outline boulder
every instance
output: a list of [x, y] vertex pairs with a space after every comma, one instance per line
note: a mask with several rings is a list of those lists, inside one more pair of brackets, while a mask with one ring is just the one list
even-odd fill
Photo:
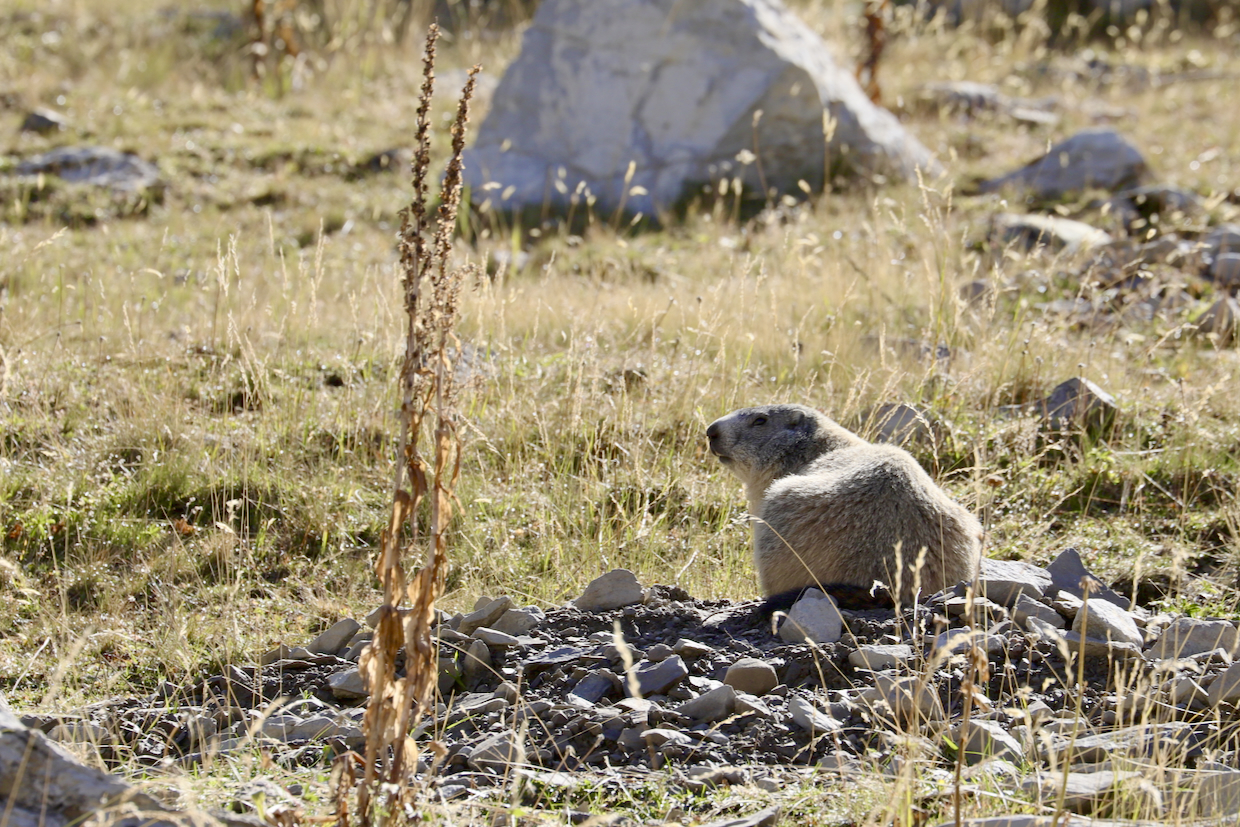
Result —
[[615, 569], [597, 578], [587, 585], [581, 596], [572, 602], [573, 606], [582, 611], [592, 612], [605, 611], [643, 602], [645, 598], [645, 591], [633, 573], [626, 569]]
[[1095, 435], [1109, 428], [1118, 409], [1114, 397], [1089, 380], [1077, 377], [1067, 380], [1054, 388], [1046, 399], [1036, 405], [1049, 425], [1054, 430], [1082, 428]]
[[69, 146], [57, 148], [18, 163], [15, 170], [20, 175], [53, 174], [68, 182], [107, 188], [118, 192], [133, 193], [160, 189], [163, 185], [158, 169], [152, 164], [132, 154], [97, 146]]
[[525, 33], [521, 51], [500, 82], [489, 113], [465, 157], [465, 181], [476, 204], [505, 211], [544, 207], [592, 209], [609, 215], [618, 210], [653, 215], [719, 181], [740, 178], [746, 187], [759, 192], [817, 190], [833, 175], [853, 172], [912, 180], [918, 170], [938, 170], [928, 151], [887, 111], [872, 104], [849, 71], [836, 65], [822, 39], [776, 0], [545, 0]]
[[1007, 188], [1023, 192], [1038, 201], [1051, 201], [1090, 189], [1100, 189], [1112, 192], [1137, 185], [1146, 174], [1147, 165], [1139, 150], [1125, 138], [1111, 129], [1093, 129], [1080, 132], [1052, 147], [1045, 155], [1006, 175], [982, 182], [980, 192], [997, 192]]
[[826, 595], [816, 589], [808, 589], [800, 600], [795, 603], [779, 630], [779, 635], [782, 640], [792, 643], [796, 643], [808, 641], [823, 644], [836, 642], [841, 638], [843, 630], [843, 617], [835, 601], [830, 595]]

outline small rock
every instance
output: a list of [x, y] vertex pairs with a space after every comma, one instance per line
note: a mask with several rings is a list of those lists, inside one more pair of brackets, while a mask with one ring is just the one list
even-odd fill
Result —
[[[1070, 622], [1074, 619], [1084, 604], [1083, 599], [1075, 594], [1059, 589], [1054, 594], [1051, 599], [1051, 607]], [[1127, 600], [1122, 598], [1125, 604], [1119, 607], [1126, 608]]]
[[1136, 147], [1111, 129], [1093, 129], [1080, 132], [1051, 147], [1046, 154], [1012, 173], [983, 182], [979, 188], [982, 193], [996, 192], [1008, 187], [1026, 192], [1036, 200], [1051, 201], [1089, 189], [1099, 189], [1113, 192], [1138, 185], [1147, 172], [1147, 164]]
[[1238, 324], [1240, 324], [1240, 303], [1230, 296], [1224, 296], [1216, 301], [1192, 320], [1199, 333], [1208, 335], [1212, 334], [1217, 337], [1218, 344], [1227, 345], [1235, 338]]
[[1054, 609], [1032, 598], [1027, 594], [1020, 594], [1011, 612], [1013, 619], [1024, 628], [1028, 629], [1027, 618], [1033, 616], [1057, 628], [1064, 628], [1066, 624], [1064, 618]]
[[1025, 594], [1035, 598], [1041, 598], [1052, 585], [1052, 579], [1045, 570], [1027, 563], [1016, 561], [1001, 561], [983, 558], [981, 562], [978, 584], [978, 592], [988, 599], [1002, 606], [1013, 606], [1020, 595]]
[[1083, 600], [1088, 587], [1089, 597], [1106, 600], [1127, 611], [1131, 606], [1131, 601], [1107, 587], [1095, 576], [1087, 570], [1076, 548], [1066, 548], [1046, 567], [1046, 572], [1050, 575], [1054, 588], [1050, 591], [1061, 590]]
[[341, 652], [357, 632], [361, 629], [361, 625], [355, 620], [347, 617], [337, 622], [319, 635], [305, 647], [312, 653], [333, 655]]
[[696, 721], [711, 723], [728, 717], [733, 714], [736, 708], [737, 692], [731, 685], [724, 684], [680, 705], [676, 710], [679, 714], [684, 715]]
[[1187, 823], [1204, 819], [1218, 819], [1229, 816], [1228, 821], [1232, 820], [1240, 810], [1240, 770], [1228, 769], [1218, 771], [1199, 771], [1191, 776], [1191, 780], [1183, 790], [1184, 802], [1178, 802], [1174, 809]]
[[1228, 253], [1240, 253], [1240, 224], [1221, 224], [1212, 229], [1202, 240], [1202, 251], [1212, 259]]
[[607, 669], [597, 669], [589, 673], [577, 683], [570, 694], [584, 699], [592, 703], [596, 703], [613, 694], [619, 694], [622, 687], [622, 681], [615, 673]]
[[935, 437], [935, 423], [930, 414], [914, 406], [906, 404], [885, 404], [873, 408], [863, 416], [864, 430], [872, 432], [872, 441], [903, 446], [909, 443], [933, 441]]
[[1043, 247], [1070, 255], [1080, 251], [1111, 244], [1114, 240], [1108, 233], [1082, 222], [1050, 215], [1000, 213], [992, 217], [990, 234], [991, 242], [1002, 246], [1016, 244], [1025, 249], [1035, 249]]
[[616, 569], [593, 580], [585, 589], [582, 595], [572, 602], [573, 607], [585, 612], [600, 612], [644, 602], [646, 593], [633, 573], [626, 569]]
[[833, 598], [815, 589], [810, 589], [793, 606], [784, 622], [780, 627], [779, 635], [782, 640], [792, 643], [810, 641], [816, 643], [833, 643], [841, 639], [843, 628], [843, 618]]
[[955, 739], [959, 749], [963, 751], [966, 763], [973, 765], [992, 758], [1006, 759], [1018, 764], [1023, 761], [1024, 751], [1020, 743], [997, 722], [983, 719], [974, 719], [965, 724], [957, 725]]
[[1148, 655], [1160, 659], [1188, 657], [1221, 648], [1231, 654], [1236, 654], [1240, 643], [1240, 637], [1234, 624], [1223, 620], [1205, 620], [1186, 617], [1174, 619], [1147, 651]]
[[512, 608], [506, 611], [491, 627], [497, 631], [516, 636], [527, 634], [545, 621], [545, 613], [537, 607], [525, 607], [521, 608]]
[[877, 671], [902, 666], [912, 660], [913, 652], [911, 646], [904, 644], [881, 645], [877, 644], [861, 645], [856, 651], [850, 653], [848, 657], [849, 662], [856, 668]]
[[1118, 408], [1112, 396], [1090, 381], [1079, 377], [1067, 380], [1054, 388], [1046, 399], [1037, 405], [1051, 429], [1059, 431], [1082, 428], [1087, 432], [1095, 434], [1105, 431], [1112, 423]]
[[658, 662], [666, 659], [675, 653], [673, 649], [666, 644], [660, 643], [649, 648], [646, 652], [646, 658], [653, 662]]
[[696, 743], [693, 738], [679, 731], [663, 727], [646, 729], [641, 736], [648, 745], [655, 747], [675, 746], [686, 747], [692, 747]]
[[664, 693], [677, 684], [690, 673], [681, 658], [675, 655], [657, 663], [644, 661], [635, 667], [634, 674], [636, 678], [638, 691], [644, 697], [651, 695]]
[[770, 718], [772, 714], [771, 708], [757, 696], [737, 690], [736, 694], [735, 703], [735, 712], [739, 715], [755, 714], [763, 718]]
[[681, 656], [685, 661], [692, 661], [696, 659], [713, 653], [714, 649], [711, 647], [685, 638], [680, 638], [673, 647], [674, 653]]
[[1208, 699], [1211, 706], [1216, 707], [1224, 703], [1233, 705], [1237, 705], [1240, 700], [1240, 662], [1228, 667], [1225, 671], [1218, 675], [1210, 685]]
[[913, 723], [942, 720], [944, 714], [941, 702], [936, 692], [924, 679], [916, 676], [895, 677], [880, 673], [875, 676], [875, 685], [862, 691], [858, 697], [859, 701], [866, 704], [880, 713], [888, 715], [903, 727]]
[[1227, 252], [1216, 256], [1208, 271], [1209, 278], [1224, 289], [1230, 289], [1240, 286], [1240, 252]]
[[260, 665], [266, 666], [281, 661], [290, 659], [290, 655], [291, 649], [285, 643], [280, 643], [273, 649], [262, 655], [259, 660]]
[[472, 612], [463, 616], [455, 630], [465, 635], [471, 635], [480, 627], [491, 627], [507, 611], [512, 607], [512, 601], [510, 597], [505, 596], [498, 599], [490, 601]]
[[59, 113], [49, 109], [39, 107], [30, 112], [22, 121], [19, 130], [25, 132], [46, 133], [66, 130], [68, 126], [66, 119]]
[[723, 682], [737, 690], [757, 696], [765, 695], [778, 684], [778, 676], [773, 666], [762, 660], [750, 657], [746, 657], [738, 660], [729, 666], [724, 675]]
[[1099, 598], [1086, 599], [1083, 609], [1076, 616], [1072, 625], [1073, 631], [1081, 635], [1111, 642], [1125, 643], [1138, 647], [1143, 646], [1144, 640], [1139, 628], [1129, 613], [1110, 602]]
[[478, 628], [473, 631], [472, 636], [474, 639], [479, 640], [493, 648], [505, 648], [519, 645], [519, 639], [512, 635], [490, 628], [484, 626]]
[[801, 728], [812, 735], [822, 735], [843, 729], [842, 723], [823, 712], [807, 700], [797, 695], [793, 695], [788, 698], [788, 709], [794, 723]]
[[162, 188], [162, 181], [157, 168], [135, 155], [104, 147], [90, 146], [69, 146], [58, 148], [18, 163], [14, 171], [20, 175], [53, 174], [68, 182], [108, 188], [120, 192], [133, 193]]
[[779, 806], [773, 806], [758, 811], [748, 816], [737, 818], [729, 818], [712, 822], [702, 827], [774, 827], [778, 823], [781, 810]]
[[369, 693], [365, 686], [358, 667], [354, 667], [331, 675], [327, 680], [328, 686], [334, 697], [343, 700], [354, 700], [369, 697]]
[[497, 774], [506, 775], [518, 769], [525, 759], [524, 745], [514, 733], [505, 732], [483, 739], [469, 753], [467, 761], [469, 766], [476, 771], [482, 772], [489, 771]]
[[1139, 772], [1101, 770], [1097, 772], [1067, 772], [1066, 783], [1063, 773], [1053, 772], [1040, 779], [1035, 777], [1026, 780], [1023, 785], [1027, 791], [1038, 793], [1045, 804], [1055, 806], [1062, 796], [1063, 805], [1068, 811], [1084, 815], [1101, 814], [1109, 811], [1118, 797], [1123, 795], [1125, 812], [1139, 811], [1148, 815], [1151, 811], [1148, 807], [1156, 802], [1144, 801], [1140, 805], [1131, 797], [1143, 789], [1152, 789], [1139, 786], [1142, 776]]
[[465, 651], [461, 659], [461, 670], [468, 684], [472, 684], [489, 676], [491, 672], [491, 655], [489, 647], [482, 640], [474, 640]]

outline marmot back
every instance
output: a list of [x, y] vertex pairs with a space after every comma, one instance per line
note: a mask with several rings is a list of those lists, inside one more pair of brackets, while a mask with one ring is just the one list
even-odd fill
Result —
[[770, 596], [813, 586], [843, 585], [869, 588], [875, 580], [883, 583], [905, 603], [975, 577], [980, 557], [982, 529], [976, 518], [942, 491], [910, 454], [896, 447], [869, 443], [811, 408], [798, 405], [773, 405], [738, 410], [712, 423], [707, 430], [711, 452], [744, 483], [754, 526], [754, 559], [763, 593]]

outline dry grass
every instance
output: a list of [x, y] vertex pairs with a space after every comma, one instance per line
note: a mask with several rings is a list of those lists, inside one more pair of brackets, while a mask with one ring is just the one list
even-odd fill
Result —
[[[495, 277], [461, 300], [459, 369], [478, 385], [463, 412], [464, 456], [445, 606], [458, 609], [485, 593], [556, 605], [601, 571], [627, 565], [645, 581], [677, 582], [698, 597], [755, 595], [740, 491], [705, 455], [702, 428], [724, 410], [773, 399], [812, 403], [851, 423], [874, 403], [923, 403], [948, 425], [939, 445], [914, 449], [945, 487], [986, 516], [992, 555], [1040, 560], [1071, 544], [1106, 578], [1167, 588], [1169, 605], [1205, 614], [1235, 610], [1240, 432], [1236, 349], [1178, 335], [1212, 288], [1190, 279], [1186, 305], [1151, 318], [1088, 324], [1056, 312], [1057, 298], [1115, 299], [1071, 275], [1075, 262], [977, 244], [1000, 198], [962, 195], [968, 181], [1012, 168], [1078, 128], [1109, 123], [1137, 141], [1160, 178], [1200, 192], [1208, 207], [1186, 230], [1239, 217], [1231, 192], [1240, 184], [1240, 117], [1224, 102], [1240, 69], [1235, 32], [1148, 35], [1139, 46], [1090, 43], [1094, 59], [1169, 73], [1212, 71], [1214, 80], [1099, 82], [1079, 48], [1050, 49], [1036, 27], [988, 32], [920, 25], [900, 8], [879, 70], [884, 98], [949, 165], [953, 179], [871, 192], [836, 192], [739, 221], [731, 203], [704, 204], [664, 230], [629, 235], [603, 217], [577, 236], [552, 226], [491, 233], [453, 261], [490, 262]], [[370, 564], [388, 520], [403, 324], [394, 239], [408, 194], [404, 175], [363, 171], [372, 153], [409, 145], [421, 74], [408, 52], [365, 37], [254, 81], [241, 36], [207, 15], [94, 0], [12, 4], [0, 17], [0, 94], [0, 165], [64, 142], [113, 144], [157, 162], [169, 185], [161, 201], [135, 207], [48, 183], [42, 191], [0, 183], [0, 341], [5, 367], [0, 386], [0, 688], [15, 705], [62, 708], [251, 659], [281, 640], [299, 643], [338, 618], [363, 615], [382, 599]], [[1122, 400], [1121, 427], [1108, 443], [1062, 446], [1039, 444], [1021, 424], [994, 416], [997, 406], [1036, 399], [1064, 378], [1090, 377]], [[1018, 127], [996, 116], [969, 121], [915, 104], [922, 81], [956, 78], [996, 82], [1010, 95], [1059, 97], [1060, 127]], [[517, 51], [516, 33], [453, 37], [440, 51], [440, 76], [483, 59], [495, 76]], [[860, 46], [853, 10], [826, 1], [796, 4], [853, 64]], [[26, 107], [53, 106], [69, 118], [68, 134], [18, 134]], [[431, 111], [432, 153], [446, 158], [452, 110], [444, 103]], [[959, 288], [978, 278], [1007, 287], [979, 303], [963, 302]], [[1061, 209], [1095, 220], [1084, 200]], [[924, 358], [942, 343], [951, 359]]]

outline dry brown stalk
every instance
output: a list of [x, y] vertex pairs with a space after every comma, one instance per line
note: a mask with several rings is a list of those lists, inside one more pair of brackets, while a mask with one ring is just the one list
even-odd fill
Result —
[[856, 78], [871, 101], [876, 104], [881, 103], [881, 90], [877, 75], [878, 69], [886, 43], [887, 35], [884, 21], [890, 5], [890, 0], [866, 0], [863, 14], [866, 24], [867, 54], [856, 68]]
[[[441, 186], [433, 233], [426, 208], [430, 159], [429, 112], [433, 91], [437, 26], [428, 29], [415, 137], [416, 149], [411, 166], [413, 193], [411, 204], [403, 211], [399, 245], [407, 322], [406, 345], [400, 375], [400, 432], [390, 520], [383, 533], [376, 570], [384, 595], [372, 641], [358, 662], [370, 696], [364, 722], [366, 737], [363, 779], [357, 794], [357, 815], [363, 827], [369, 826], [378, 813], [399, 813], [411, 792], [418, 748], [408, 734], [432, 702], [438, 674], [438, 655], [433, 634], [435, 601], [442, 592], [447, 559], [447, 528], [460, 469], [461, 443], [458, 435], [456, 406], [461, 388], [453, 367], [459, 343], [455, 335], [460, 287], [473, 269], [450, 264], [461, 190], [461, 160], [469, 105], [479, 67], [473, 69], [464, 88], [452, 128], [452, 155]], [[401, 558], [422, 541], [417, 516], [429, 497], [425, 559], [411, 582], [407, 582]], [[404, 652], [404, 676], [398, 675], [397, 663]], [[374, 795], [382, 788], [387, 799], [379, 802]], [[428, 430], [430, 445], [422, 447]], [[409, 608], [399, 608], [407, 598]]]

